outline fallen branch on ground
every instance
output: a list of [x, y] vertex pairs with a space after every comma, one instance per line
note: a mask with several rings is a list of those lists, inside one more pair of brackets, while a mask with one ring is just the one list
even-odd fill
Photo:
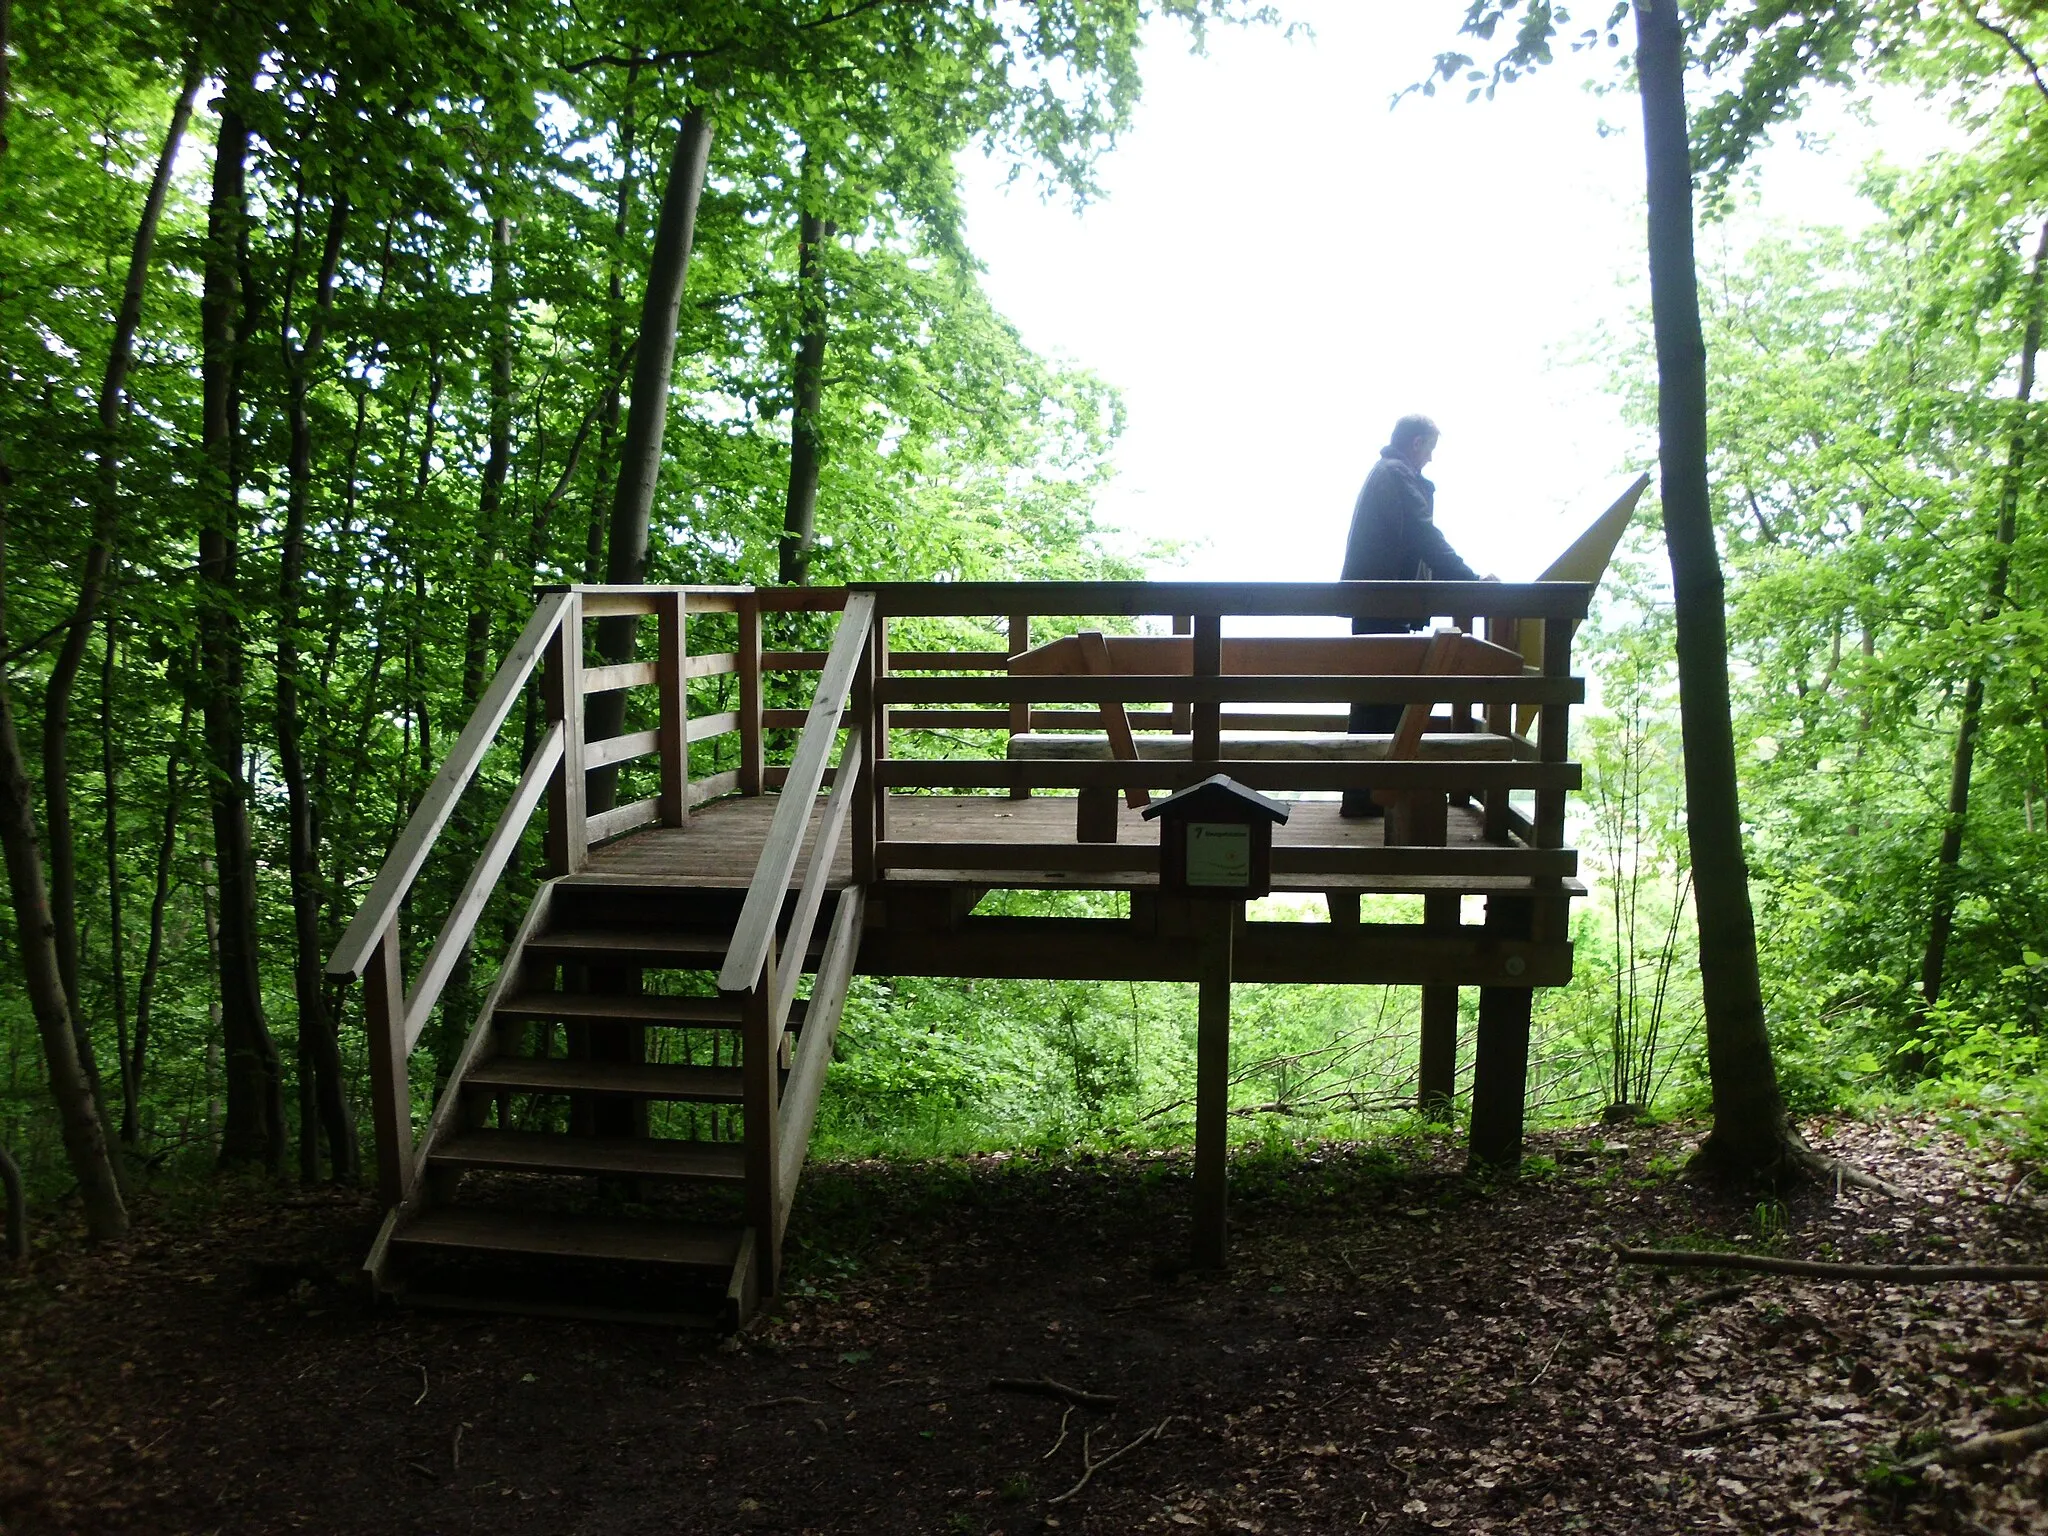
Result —
[[1726, 1420], [1678, 1432], [1672, 1438], [1677, 1444], [1697, 1444], [1727, 1433], [1789, 1422], [1799, 1417], [1802, 1410], [1780, 1410], [1738, 1419]]
[[1121, 1399], [1115, 1396], [1091, 1392], [1070, 1386], [1048, 1378], [1041, 1377], [1031, 1379], [1009, 1378], [997, 1378], [990, 1381], [988, 1390], [1013, 1392], [1054, 1398], [1076, 1405], [1103, 1411], [1113, 1409]]
[[1169, 1415], [1150, 1429], [1143, 1431], [1127, 1444], [1099, 1460], [1090, 1460], [1090, 1435], [1084, 1435], [1084, 1472], [1075, 1485], [1064, 1493], [1049, 1500], [1050, 1505], [1062, 1504], [1082, 1491], [1094, 1474], [1150, 1441], [1156, 1439], [1172, 1421], [1173, 1416]]
[[819, 1401], [805, 1396], [783, 1396], [758, 1401], [745, 1405], [744, 1411], [751, 1412], [786, 1406], [820, 1406]]
[[1897, 1264], [1876, 1265], [1775, 1258], [1770, 1256], [1701, 1251], [1616, 1248], [1616, 1256], [1620, 1262], [1668, 1268], [1723, 1269], [1807, 1276], [1830, 1279], [1922, 1283], [1973, 1281], [2048, 1281], [2048, 1265]]
[[2048, 1419], [2016, 1429], [1982, 1434], [1938, 1449], [1905, 1463], [1910, 1467], [1923, 1467], [1937, 1462], [1950, 1467], [1974, 1466], [2019, 1458], [2048, 1446]]

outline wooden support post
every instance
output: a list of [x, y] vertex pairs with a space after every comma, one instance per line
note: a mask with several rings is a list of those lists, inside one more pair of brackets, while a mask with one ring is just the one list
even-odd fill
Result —
[[1325, 893], [1330, 922], [1337, 926], [1355, 927], [1360, 923], [1361, 903], [1361, 893], [1355, 889], [1329, 891]]
[[[1521, 1162], [1533, 993], [1529, 987], [1481, 987], [1472, 1091], [1469, 1160], [1475, 1167], [1512, 1168]], [[1527, 897], [1490, 896], [1487, 900], [1486, 929], [1501, 938], [1524, 939], [1531, 935], [1532, 903]]]
[[687, 593], [678, 587], [663, 594], [659, 601], [657, 675], [659, 694], [658, 752], [660, 769], [660, 821], [663, 826], [678, 827], [686, 824], [689, 806], [688, 709], [685, 669], [687, 653]]
[[562, 758], [549, 787], [545, 844], [550, 875], [560, 876], [578, 873], [586, 859], [588, 838], [582, 678], [582, 607], [580, 594], [570, 593], [560, 624], [547, 647], [543, 683], [543, 702], [547, 721], [564, 725]]
[[378, 940], [363, 976], [365, 1025], [371, 1086], [371, 1106], [380, 1197], [386, 1205], [396, 1205], [408, 1195], [413, 1147], [408, 1057], [403, 1038], [403, 982], [395, 917]]
[[[1439, 1123], [1449, 1120], [1455, 1093], [1458, 1020], [1458, 988], [1454, 985], [1435, 985], [1421, 988], [1421, 1030], [1420, 1034], [1418, 1112], [1424, 1120]], [[1424, 896], [1424, 927], [1434, 932], [1459, 926], [1461, 897], [1451, 892]]]
[[1227, 1164], [1231, 994], [1234, 934], [1240, 903], [1206, 900], [1194, 904], [1204, 929], [1198, 1012], [1193, 1263], [1200, 1267], [1221, 1269], [1227, 1263]]
[[759, 796], [763, 791], [764, 767], [761, 616], [758, 595], [750, 593], [740, 598], [738, 608], [737, 668], [739, 679], [739, 732], [740, 736], [739, 791], [744, 796]]
[[[1007, 636], [1007, 652], [1011, 659], [1030, 649], [1031, 616], [1027, 611], [1009, 614]], [[1030, 732], [1030, 701], [1017, 701], [1009, 706], [1008, 733], [1013, 736]], [[1029, 786], [1013, 786], [1009, 792], [1011, 798], [1018, 799], [1031, 797]]]
[[[617, 1022], [594, 1022], [587, 1026], [587, 1054], [591, 1061], [638, 1064], [646, 1060], [646, 1026]], [[649, 1128], [649, 1105], [645, 1099], [605, 1095], [592, 1100], [591, 1133], [611, 1137], [645, 1137]], [[586, 972], [587, 991], [606, 997], [640, 994], [643, 972], [638, 966], [592, 966]]]
[[777, 1288], [781, 1251], [778, 1142], [780, 1046], [771, 1036], [771, 992], [775, 967], [772, 956], [761, 977], [742, 997], [742, 1077], [746, 1223], [755, 1231], [761, 1295], [772, 1295]]
[[[1215, 677], [1221, 674], [1221, 615], [1201, 614], [1193, 618], [1192, 672], [1195, 677]], [[1220, 705], [1217, 701], [1193, 704], [1191, 720], [1191, 756], [1196, 763], [1216, 763], [1220, 758]]]

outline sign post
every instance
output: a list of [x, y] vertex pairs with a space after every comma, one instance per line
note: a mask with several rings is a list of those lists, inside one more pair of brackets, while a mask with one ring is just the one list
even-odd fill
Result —
[[1227, 1135], [1230, 1011], [1235, 926], [1245, 901], [1269, 893], [1272, 827], [1287, 820], [1288, 809], [1219, 773], [1145, 809], [1142, 815], [1160, 821], [1161, 894], [1195, 898], [1202, 944], [1199, 978], [1197, 1057], [1195, 1195], [1193, 1260], [1200, 1267], [1223, 1268], [1227, 1254]]

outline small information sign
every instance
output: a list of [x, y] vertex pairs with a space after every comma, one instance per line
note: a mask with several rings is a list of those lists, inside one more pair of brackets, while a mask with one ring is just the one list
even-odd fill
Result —
[[1213, 888], [1248, 888], [1252, 877], [1252, 828], [1245, 824], [1190, 822], [1186, 829], [1186, 879], [1189, 886]]

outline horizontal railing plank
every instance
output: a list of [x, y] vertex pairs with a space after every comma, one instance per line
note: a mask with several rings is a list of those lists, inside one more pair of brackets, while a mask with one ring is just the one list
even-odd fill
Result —
[[[1010, 653], [994, 650], [952, 652], [891, 652], [890, 669], [899, 672], [1004, 671], [1010, 660]], [[816, 671], [824, 666], [825, 653], [810, 651], [767, 650], [763, 652], [763, 670]]]
[[687, 738], [691, 743], [708, 739], [738, 730], [740, 719], [738, 711], [726, 711], [691, 717], [688, 723]]
[[1142, 759], [1134, 761], [1056, 762], [1043, 760], [911, 759], [896, 757], [878, 762], [875, 783], [891, 789], [1181, 789], [1219, 771], [1263, 792], [1363, 789], [1462, 791], [1501, 789], [1576, 790], [1582, 781], [1580, 764], [1515, 761], [1399, 761], [1317, 762], [1223, 759], [1211, 762]]
[[738, 658], [735, 653], [719, 653], [691, 654], [684, 658], [683, 674], [686, 678], [695, 679], [730, 674], [738, 671]]
[[586, 769], [596, 769], [654, 753], [659, 749], [659, 731], [649, 730], [586, 742], [583, 756]]
[[728, 770], [692, 780], [689, 786], [689, 804], [694, 807], [716, 798], [736, 792], [739, 786], [739, 775], [737, 770]]
[[615, 691], [633, 687], [653, 685], [658, 679], [657, 663], [649, 661], [585, 667], [581, 670], [581, 690], [586, 695]]
[[1131, 581], [1127, 582], [1058, 582], [858, 583], [848, 590], [874, 593], [880, 616], [992, 616], [1017, 612], [1049, 616], [1163, 616], [1189, 614], [1240, 616], [1331, 616], [1424, 620], [1453, 613], [1488, 617], [1584, 619], [1594, 587], [1586, 583], [1401, 582], [1221, 583]]
[[562, 593], [544, 598], [515, 641], [383, 865], [370, 890], [328, 961], [328, 975], [359, 977], [464, 791], [522, 692], [543, 651], [563, 619], [571, 599]]
[[1097, 675], [962, 677], [886, 677], [876, 684], [877, 700], [884, 705], [1137, 702], [1142, 703], [1328, 703], [1343, 702], [1481, 704], [1574, 704], [1584, 702], [1583, 678], [1399, 674], [1337, 676], [1328, 674], [1187, 676], [1183, 675]]
[[649, 798], [595, 814], [587, 818], [587, 840], [593, 844], [654, 822], [658, 819], [660, 803], [658, 798]]

